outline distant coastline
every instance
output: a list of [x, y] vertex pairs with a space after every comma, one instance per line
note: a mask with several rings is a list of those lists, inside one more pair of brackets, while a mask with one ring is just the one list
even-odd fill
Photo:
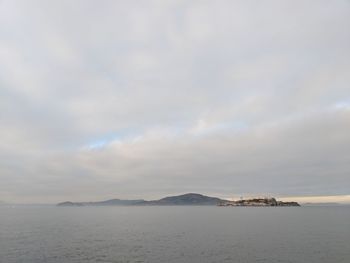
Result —
[[93, 202], [74, 202], [68, 201], [56, 204], [59, 206], [66, 207], [95, 206], [248, 206], [252, 207], [284, 206], [282, 207], [291, 206], [300, 206], [300, 204], [296, 202], [286, 202], [278, 201], [274, 198], [258, 198], [242, 200], [234, 201], [227, 200], [195, 193], [189, 193], [181, 195], [165, 197], [158, 200], [153, 200], [149, 201], [142, 199], [131, 200], [113, 199], [103, 201]]

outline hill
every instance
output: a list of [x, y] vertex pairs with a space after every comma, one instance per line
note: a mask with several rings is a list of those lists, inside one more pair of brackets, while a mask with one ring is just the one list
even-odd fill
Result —
[[158, 200], [146, 201], [142, 199], [131, 200], [113, 199], [104, 201], [94, 202], [72, 202], [68, 201], [57, 204], [57, 206], [117, 206], [140, 205], [216, 205], [224, 200], [214, 197], [205, 196], [200, 194], [193, 193], [183, 194], [184, 195], [172, 196], [166, 197]]
[[166, 197], [158, 200], [152, 201], [147, 202], [146, 204], [151, 205], [216, 205], [224, 200], [214, 197], [205, 196], [200, 194], [193, 193], [189, 193], [187, 194], [186, 194], [175, 196]]

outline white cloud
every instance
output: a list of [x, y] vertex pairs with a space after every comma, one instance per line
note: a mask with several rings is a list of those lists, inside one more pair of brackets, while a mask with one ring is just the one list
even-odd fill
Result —
[[57, 201], [67, 196], [99, 198], [120, 194], [122, 198], [133, 192], [140, 197], [164, 194], [169, 192], [198, 191], [217, 193], [273, 192], [283, 195], [311, 194], [316, 195], [348, 194], [349, 168], [349, 77], [350, 62], [349, 3], [345, 1], [337, 1], [331, 4], [327, 1], [296, 2], [292, 1], [224, 1], [220, 2], [152, 1], [143, 3], [106, 1], [99, 3], [92, 1], [53, 1], [49, 4], [44, 1], [0, 1], [0, 8], [0, 171], [1, 180], [0, 199], [37, 201], [44, 197]]

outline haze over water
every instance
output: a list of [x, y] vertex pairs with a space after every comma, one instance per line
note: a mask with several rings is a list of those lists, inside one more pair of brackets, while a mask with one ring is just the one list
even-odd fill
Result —
[[178, 263], [207, 262], [227, 262], [306, 263], [350, 263], [350, 207], [323, 207], [251, 208], [245, 207], [225, 208], [213, 206], [209, 207], [52, 207], [48, 206], [36, 207], [0, 207], [0, 262], [13, 263], [23, 262], [27, 263], [122, 262]]

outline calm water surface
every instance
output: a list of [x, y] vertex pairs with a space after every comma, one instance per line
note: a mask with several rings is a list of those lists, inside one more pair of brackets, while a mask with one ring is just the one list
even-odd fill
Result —
[[261, 262], [350, 263], [350, 207], [252, 208], [226, 207], [12, 207], [0, 207], [0, 263], [21, 262], [25, 263], [88, 262], [175, 262], [241, 262], [250, 263]]

